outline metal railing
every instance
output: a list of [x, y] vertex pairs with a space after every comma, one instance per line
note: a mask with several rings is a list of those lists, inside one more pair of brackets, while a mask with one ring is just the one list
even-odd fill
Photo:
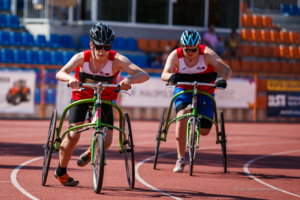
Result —
[[291, 5], [289, 4], [298, 5], [299, 1], [300, 0], [242, 0], [245, 2], [246, 8], [254, 12], [265, 12], [276, 13], [280, 13], [281, 11], [280, 5], [282, 4]]

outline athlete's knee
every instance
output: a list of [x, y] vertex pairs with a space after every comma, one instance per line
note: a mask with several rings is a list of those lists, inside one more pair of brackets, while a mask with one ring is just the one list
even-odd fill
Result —
[[209, 134], [211, 129], [202, 128], [200, 131], [200, 135], [205, 136]]

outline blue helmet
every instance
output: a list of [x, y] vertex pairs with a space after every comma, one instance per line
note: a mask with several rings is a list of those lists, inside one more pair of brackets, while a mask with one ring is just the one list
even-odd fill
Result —
[[183, 46], [192, 46], [199, 45], [201, 43], [201, 39], [200, 34], [196, 31], [192, 29], [189, 29], [183, 32], [181, 37], [180, 42]]

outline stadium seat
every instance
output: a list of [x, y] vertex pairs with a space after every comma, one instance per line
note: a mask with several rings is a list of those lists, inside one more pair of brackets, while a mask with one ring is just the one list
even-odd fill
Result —
[[263, 42], [270, 43], [271, 41], [271, 35], [269, 30], [267, 29], [262, 29], [261, 32], [261, 37]]
[[11, 41], [11, 45], [20, 46], [24, 45], [23, 44], [22, 41], [22, 37], [21, 33], [17, 32], [11, 32], [10, 35]]
[[270, 33], [271, 37], [271, 41], [275, 43], [280, 43], [281, 42], [280, 38], [280, 34], [279, 31], [275, 30], [271, 30]]
[[14, 62], [16, 63], [20, 63], [24, 64], [27, 63], [26, 55], [26, 51], [24, 50], [20, 50], [18, 49], [14, 51]]
[[292, 59], [300, 59], [299, 48], [298, 46], [289, 46], [289, 54]]
[[251, 68], [253, 72], [261, 72], [262, 71], [260, 62], [256, 60], [253, 60], [251, 63]]
[[44, 101], [45, 99], [45, 104], [55, 104], [56, 96], [56, 90], [54, 89], [45, 89], [44, 96], [45, 94]]
[[134, 38], [127, 38], [125, 41], [126, 48], [131, 51], [137, 51], [138, 49], [137, 44], [137, 40]]
[[166, 46], [169, 46], [169, 44], [168, 40], [159, 40], [158, 44], [159, 42], [158, 48], [159, 46], [159, 52], [161, 53], [165, 51]]
[[252, 56], [252, 50], [250, 45], [248, 44], [243, 44], [241, 45], [242, 49], [243, 56]]
[[251, 15], [243, 14], [243, 18], [244, 22], [247, 27], [253, 27], [253, 16]]
[[269, 16], [263, 15], [262, 18], [263, 27], [268, 28], [274, 28], [273, 23], [273, 21], [271, 17]]
[[261, 72], [272, 72], [271, 63], [268, 61], [262, 61], [261, 64]]
[[258, 42], [262, 42], [261, 31], [262, 30], [256, 29], [251, 29], [251, 32], [252, 40]]
[[28, 46], [34, 46], [35, 44], [33, 35], [28, 32], [26, 32], [22, 34], [22, 41], [23, 45]]
[[252, 56], [256, 57], [260, 57], [262, 55], [261, 48], [259, 45], [252, 45]]
[[289, 31], [289, 39], [292, 44], [300, 44], [299, 37], [299, 33], [295, 31]]
[[257, 89], [258, 91], [262, 91], [266, 92], [267, 90], [267, 79], [258, 79], [257, 82]]
[[50, 38], [48, 44], [49, 47], [56, 48], [60, 47], [60, 44], [59, 35], [55, 34], [50, 34]]
[[16, 15], [7, 15], [7, 27], [16, 28], [25, 28], [20, 26], [19, 17]]
[[117, 37], [112, 44], [112, 49], [120, 50], [124, 50], [126, 49], [125, 40], [124, 38], [118, 37]]
[[147, 68], [149, 67], [146, 56], [140, 55], [136, 55], [135, 58], [135, 64], [139, 67], [143, 68]]
[[51, 53], [51, 63], [54, 65], [63, 65], [63, 54], [60, 52], [54, 51], [52, 52]]
[[42, 47], [46, 47], [47, 45], [46, 37], [43, 35], [37, 35], [36, 41], [35, 42], [36, 46]]
[[0, 10], [4, 10], [9, 11], [11, 10], [11, 0], [0, 0]]
[[298, 5], [292, 5], [292, 3], [289, 7], [289, 13], [292, 17], [293, 16], [299, 15], [299, 10], [297, 6]]
[[0, 44], [3, 45], [10, 45], [11, 44], [10, 37], [10, 33], [5, 31], [0, 31]]
[[27, 62], [27, 63], [34, 64], [39, 64], [39, 59], [38, 52], [34, 50], [27, 50], [26, 54]]
[[250, 63], [248, 60], [242, 60], [241, 65], [241, 70], [245, 72], [251, 72], [252, 71]]
[[56, 72], [57, 71], [48, 69], [46, 70], [45, 71], [45, 84], [49, 84], [54, 85], [59, 81], [56, 79]]
[[281, 66], [279, 62], [277, 61], [272, 61], [270, 62], [271, 66], [271, 70], [270, 68], [271, 71], [269, 72], [275, 72], [280, 73], [281, 71]]
[[128, 54], [124, 54], [124, 56], [128, 58], [131, 62], [135, 64], [136, 63], [135, 56]]
[[265, 45], [263, 46], [262, 47], [262, 55], [261, 53], [262, 56], [267, 58], [271, 57], [271, 47], [269, 45]]
[[253, 15], [253, 23], [254, 27], [258, 28], [263, 27], [262, 20], [262, 16], [260, 15]]
[[238, 60], [231, 60], [230, 63], [230, 65], [229, 65], [231, 68], [233, 72], [237, 72], [241, 71], [240, 61]]
[[289, 32], [285, 31], [280, 31], [280, 37], [281, 43], [284, 43], [289, 44], [290, 43], [289, 36]]
[[138, 50], [139, 49], [143, 51], [148, 51], [148, 45], [147, 40], [143, 38], [141, 38], [137, 39]]
[[279, 46], [280, 52], [280, 57], [283, 58], [289, 59], [290, 58], [289, 47], [290, 46], [285, 45], [281, 45]]
[[63, 63], [64, 65], [68, 63], [75, 54], [74, 52], [64, 52], [63, 55]]
[[154, 39], [149, 39], [148, 42], [148, 51], [151, 53], [155, 53], [159, 52], [159, 49], [158, 40]]
[[292, 72], [289, 62], [284, 61], [282, 62], [281, 63], [281, 69], [283, 73], [291, 73]]
[[172, 50], [173, 49], [174, 49], [178, 47], [177, 44], [178, 46], [178, 41], [176, 40], [171, 40], [170, 39], [169, 44]]
[[280, 4], [281, 12], [282, 15], [286, 15], [286, 16], [290, 15], [290, 9], [289, 5], [284, 4]]
[[85, 49], [90, 49], [90, 37], [86, 35], [82, 36], [80, 36], [80, 48]]
[[292, 63], [291, 64], [291, 72], [296, 74], [300, 74], [300, 63], [298, 62], [294, 62]]
[[252, 30], [243, 28], [242, 31], [242, 40], [247, 41], [252, 41], [251, 31]]
[[40, 88], [36, 88], [35, 91], [35, 103], [38, 103], [39, 105], [40, 101], [40, 94], [41, 96]]
[[39, 51], [39, 63], [42, 64], [49, 64], [50, 66], [51, 62], [51, 55], [49, 51]]
[[75, 46], [73, 42], [73, 40], [71, 36], [72, 35], [64, 35], [60, 36], [60, 47], [69, 48], [75, 48]]
[[7, 22], [6, 15], [2, 14], [0, 14], [0, 27], [7, 27]]
[[280, 50], [278, 45], [274, 45], [270, 48], [272, 49], [271, 53], [272, 52], [271, 56], [274, 58], [279, 58], [280, 56]]
[[224, 62], [230, 67], [232, 67], [229, 65], [231, 65], [229, 60], [227, 59], [223, 59]]
[[2, 49], [1, 52], [1, 58], [3, 59], [1, 59], [3, 63], [13, 63], [14, 61], [14, 54], [13, 50], [9, 49]]

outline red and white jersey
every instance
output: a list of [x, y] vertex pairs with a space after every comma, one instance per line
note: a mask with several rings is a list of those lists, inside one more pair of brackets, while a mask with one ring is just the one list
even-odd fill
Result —
[[[98, 74], [93, 74], [90, 69], [90, 65], [89, 62], [91, 54], [91, 50], [86, 50], [88, 51], [84, 51], [84, 62], [82, 66], [83, 67], [79, 66], [75, 69], [75, 75], [76, 79], [80, 82], [78, 75], [79, 71], [81, 71], [88, 74], [106, 77], [113, 76], [115, 76], [115, 80], [114, 80], [113, 84], [116, 84], [116, 79], [119, 73], [113, 74], [113, 68], [112, 70], [114, 60], [116, 53], [115, 51], [111, 50], [109, 52], [108, 59], [105, 65]], [[75, 100], [79, 100], [84, 99], [93, 98], [94, 90], [90, 89], [85, 91], [79, 92], [76, 91], [72, 93], [72, 98]], [[117, 99], [117, 93], [113, 91], [109, 88], [107, 88], [101, 95], [101, 99], [105, 100], [112, 101]]]
[[[182, 47], [176, 49], [178, 58], [178, 70], [175, 65], [175, 73], [188, 74], [202, 74], [215, 72], [214, 67], [211, 65], [206, 65], [204, 58], [204, 51], [206, 46], [204, 45], [199, 45], [199, 59], [196, 65], [192, 66], [193, 67], [188, 67], [185, 62], [184, 59], [182, 51], [183, 51]], [[201, 86], [197, 88], [210, 94], [213, 94], [215, 89], [207, 86]], [[186, 90], [191, 89], [194, 87], [190, 86], [180, 86], [178, 87]], [[215, 83], [213, 82], [212, 82], [210, 83]]]

